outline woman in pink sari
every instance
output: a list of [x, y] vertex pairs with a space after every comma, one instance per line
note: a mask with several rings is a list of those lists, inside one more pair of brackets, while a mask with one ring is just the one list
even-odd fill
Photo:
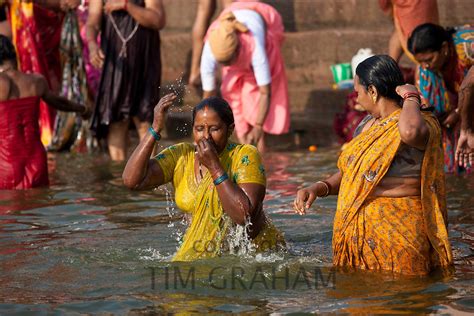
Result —
[[234, 2], [225, 9], [211, 26], [208, 32], [201, 59], [201, 76], [205, 98], [216, 94], [215, 79], [215, 71], [219, 62], [222, 66], [222, 74], [221, 95], [228, 101], [232, 108], [235, 120], [235, 130], [240, 142], [257, 144], [260, 151], [265, 149], [264, 133], [280, 135], [288, 132], [290, 123], [287, 81], [281, 51], [284, 30], [281, 17], [274, 8], [266, 4], [258, 2]]

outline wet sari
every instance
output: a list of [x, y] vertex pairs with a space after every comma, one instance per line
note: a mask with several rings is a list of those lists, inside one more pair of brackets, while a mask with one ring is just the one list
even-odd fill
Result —
[[[450, 70], [448, 76], [435, 71], [418, 67], [419, 75], [416, 81], [425, 103], [435, 108], [435, 114], [441, 119], [453, 110], [457, 108], [459, 88], [465, 76], [474, 62], [474, 28], [470, 26], [463, 26], [456, 31], [453, 35], [454, 49], [456, 53], [452, 57], [450, 61]], [[459, 130], [455, 128], [448, 128], [442, 127], [442, 135], [444, 154], [444, 167], [445, 171], [451, 173], [460, 171], [455, 161], [455, 152], [459, 135]]]
[[38, 122], [39, 106], [40, 98], [35, 96], [9, 100], [0, 102], [0, 190], [27, 189], [49, 185], [47, 161], [46, 152], [40, 140], [40, 134]]
[[334, 224], [333, 241], [333, 265], [374, 270], [386, 270], [409, 275], [421, 275], [429, 273], [432, 269], [439, 266], [443, 267], [451, 265], [453, 260], [447, 232], [447, 213], [445, 195], [445, 184], [443, 168], [443, 153], [440, 145], [441, 137], [439, 124], [432, 114], [422, 113], [428, 126], [430, 133], [421, 168], [421, 196], [415, 196], [398, 198], [378, 197], [371, 197], [370, 194], [384, 176], [396, 154], [401, 142], [398, 126], [398, 121], [401, 110], [397, 110], [379, 124], [375, 124], [355, 138], [348, 144], [338, 160], [338, 166], [343, 175], [340, 187]]
[[[163, 171], [165, 183], [172, 182], [175, 189], [176, 204], [183, 211], [192, 217], [191, 222], [183, 238], [181, 245], [174, 257], [173, 261], [189, 261], [197, 259], [215, 257], [225, 252], [236, 253], [251, 251], [277, 250], [284, 246], [284, 241], [282, 235], [268, 219], [257, 236], [250, 242], [246, 234], [245, 226], [235, 224], [224, 211], [210, 173], [207, 170], [200, 183], [196, 183], [194, 170], [195, 158], [195, 151], [193, 145], [186, 143], [181, 143], [167, 148], [155, 157], [157, 162]], [[229, 176], [230, 180], [237, 184], [252, 183], [266, 185], [265, 171], [258, 152], [254, 146], [229, 143], [219, 157], [221, 162]]]
[[[51, 89], [56, 92], [59, 87], [59, 79], [61, 76], [61, 68], [58, 48], [59, 44], [62, 21], [62, 15], [56, 13], [50, 10], [45, 9], [31, 2], [24, 2], [20, 0], [12, 0], [10, 4], [10, 12], [13, 41], [17, 51], [19, 68], [22, 72], [29, 73], [37, 73], [41, 74], [46, 78]], [[48, 106], [45, 102], [41, 101], [40, 106], [39, 121], [41, 132], [41, 139], [43, 144], [47, 145], [51, 142], [55, 116], [55, 110]]]

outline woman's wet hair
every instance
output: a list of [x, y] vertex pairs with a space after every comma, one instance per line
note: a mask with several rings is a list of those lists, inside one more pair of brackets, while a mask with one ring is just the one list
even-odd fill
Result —
[[202, 110], [206, 107], [210, 108], [217, 113], [221, 120], [223, 120], [227, 127], [234, 123], [234, 118], [232, 110], [230, 106], [227, 101], [219, 97], [214, 96], [204, 99], [194, 107], [192, 114], [192, 122], [194, 126], [194, 124], [196, 113]]
[[407, 45], [410, 52], [415, 55], [419, 53], [432, 52], [440, 51], [444, 42], [448, 42], [452, 41], [451, 35], [453, 30], [445, 30], [442, 26], [431, 23], [426, 23], [418, 26], [414, 29], [408, 40]]
[[10, 39], [4, 35], [0, 35], [0, 65], [7, 61], [11, 61], [16, 62], [16, 52], [14, 47]]
[[384, 97], [401, 102], [401, 98], [395, 91], [396, 87], [405, 83], [402, 73], [394, 59], [387, 55], [376, 55], [366, 59], [357, 66], [356, 71], [360, 84], [364, 86], [367, 91], [370, 85], [374, 86], [377, 90], [378, 94]]

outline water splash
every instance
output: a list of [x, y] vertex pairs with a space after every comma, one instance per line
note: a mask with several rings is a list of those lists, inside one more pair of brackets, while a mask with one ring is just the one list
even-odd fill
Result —
[[189, 224], [186, 216], [184, 216], [178, 224], [174, 221], [173, 220], [177, 215], [180, 211], [175, 209], [175, 204], [173, 196], [172, 191], [167, 185], [162, 185], [154, 190], [159, 190], [165, 193], [166, 203], [166, 210], [168, 214], [169, 218], [169, 222], [167, 226], [169, 228], [175, 228], [172, 233], [171, 236], [172, 239], [178, 242], [177, 250], [182, 243], [183, 239], [184, 233]]
[[170, 256], [162, 255], [159, 250], [149, 247], [150, 248], [143, 249], [139, 249], [139, 250], [141, 254], [139, 257], [140, 260], [151, 261], [166, 261], [170, 258], [172, 258]]
[[[256, 248], [251, 239], [248, 233], [249, 228], [252, 224], [248, 216], [244, 225], [238, 225], [234, 224], [230, 225], [229, 230], [225, 239], [228, 245], [229, 253], [240, 256], [251, 255], [255, 254]], [[231, 221], [231, 218], [226, 219]]]
[[[160, 88], [164, 95], [171, 93], [175, 94], [177, 97], [175, 104], [182, 104], [184, 103], [184, 99], [187, 94], [190, 94], [190, 91], [184, 79], [183, 80], [184, 75], [185, 74], [181, 73], [181, 76], [176, 79], [176, 80], [171, 82], [171, 83], [161, 87]], [[177, 111], [181, 112], [183, 111], [183, 107], [181, 106], [176, 108]]]

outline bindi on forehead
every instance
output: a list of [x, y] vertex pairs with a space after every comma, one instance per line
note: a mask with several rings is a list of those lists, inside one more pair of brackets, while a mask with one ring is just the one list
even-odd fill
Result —
[[214, 117], [215, 115], [215, 111], [211, 108], [207, 106], [203, 108], [201, 112], [202, 112], [202, 116], [203, 118], [207, 118]]

